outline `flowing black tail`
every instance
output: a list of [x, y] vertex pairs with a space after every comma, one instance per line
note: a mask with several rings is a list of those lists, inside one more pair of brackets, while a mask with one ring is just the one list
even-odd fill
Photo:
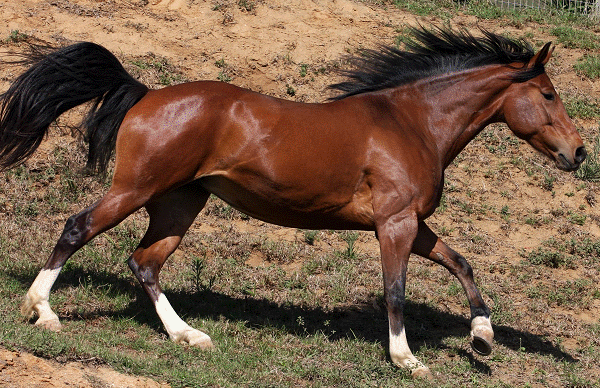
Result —
[[105, 171], [114, 149], [118, 129], [127, 112], [148, 92], [148, 88], [129, 75], [115, 56], [103, 47], [96, 44], [84, 42], [65, 47], [49, 53], [45, 50], [34, 46], [29, 54], [24, 54], [24, 62], [33, 65], [13, 82], [8, 90], [0, 96], [0, 170], [5, 170], [21, 163], [37, 149], [48, 129], [49, 125], [63, 113], [85, 102], [93, 101], [83, 124], [89, 147], [87, 167], [100, 172]]

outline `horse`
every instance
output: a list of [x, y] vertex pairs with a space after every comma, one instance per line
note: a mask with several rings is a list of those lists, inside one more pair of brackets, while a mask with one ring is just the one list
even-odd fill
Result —
[[444, 171], [467, 144], [490, 123], [504, 122], [515, 135], [552, 160], [558, 169], [574, 172], [586, 158], [586, 149], [544, 68], [555, 49], [549, 42], [536, 52], [527, 41], [508, 38], [483, 29], [476, 35], [464, 29], [419, 26], [411, 29], [411, 37], [402, 49], [384, 46], [361, 52], [348, 62], [353, 66], [341, 71], [344, 80], [330, 86], [338, 95], [320, 103], [302, 103], [271, 97], [219, 81], [197, 81], [151, 90], [130, 75], [115, 56], [98, 44], [83, 42], [56, 49], [33, 48], [21, 55], [30, 66], [1, 97], [0, 120], [0, 167], [3, 171], [25, 161], [36, 150], [51, 124], [62, 113], [88, 101], [88, 112], [82, 124], [89, 147], [87, 166], [98, 173], [104, 171], [115, 153], [112, 185], [100, 200], [69, 218], [49, 258], [29, 288], [21, 310], [26, 317], [37, 318], [36, 325], [60, 331], [61, 323], [49, 304], [50, 290], [69, 257], [99, 234], [115, 226], [138, 209], [147, 208], [149, 227], [127, 263], [153, 304], [171, 340], [207, 349], [214, 347], [209, 335], [188, 325], [172, 308], [159, 283], [160, 270], [206, 203], [212, 193], [245, 214], [270, 223], [294, 228], [374, 231], [380, 246], [384, 293], [389, 325], [389, 358], [394, 365], [409, 369], [413, 376], [430, 376], [430, 370], [412, 354], [407, 342], [403, 315], [407, 266], [411, 252], [444, 266], [459, 280], [468, 298], [471, 316], [471, 345], [476, 354], [489, 355], [494, 337], [489, 311], [474, 281], [472, 268], [465, 258], [445, 244], [424, 222], [439, 205], [444, 185]]

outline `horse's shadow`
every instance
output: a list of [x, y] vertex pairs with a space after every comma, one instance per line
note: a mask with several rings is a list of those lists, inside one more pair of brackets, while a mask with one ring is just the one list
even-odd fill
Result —
[[[388, 349], [388, 325], [386, 312], [377, 303], [338, 308], [330, 310], [317, 307], [308, 307], [292, 304], [278, 304], [269, 300], [250, 297], [239, 298], [206, 289], [191, 293], [180, 291], [165, 292], [175, 310], [185, 319], [195, 318], [216, 319], [223, 317], [228, 320], [243, 322], [247, 327], [254, 328], [273, 327], [298, 336], [321, 334], [332, 340], [343, 338], [355, 338], [374, 343], [381, 343]], [[467, 359], [480, 373], [491, 374], [491, 369], [483, 358], [474, 356], [471, 352], [462, 348], [453, 348], [444, 343], [445, 337], [464, 337], [467, 342], [471, 322], [464, 317], [441, 311], [426, 304], [409, 301], [405, 305], [405, 319], [407, 335], [411, 349], [416, 350], [422, 347], [454, 350], [458, 355]], [[79, 268], [74, 268], [64, 272], [55, 285], [54, 289], [79, 286], [82, 278], [99, 286], [111, 284], [110, 293], [131, 295], [132, 301], [125, 308], [118, 310], [96, 310], [92, 313], [60, 317], [62, 321], [88, 319], [100, 316], [106, 316], [130, 319], [163, 332], [163, 327], [151, 304], [139, 285], [133, 281], [104, 272], [86, 271]], [[551, 356], [556, 359], [571, 362], [576, 360], [551, 342], [533, 334], [506, 326], [494, 325], [495, 342], [513, 350]], [[21, 274], [10, 274], [27, 288], [32, 279]]]

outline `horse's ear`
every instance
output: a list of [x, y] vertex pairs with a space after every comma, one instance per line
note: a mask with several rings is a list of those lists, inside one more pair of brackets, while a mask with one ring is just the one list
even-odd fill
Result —
[[540, 51], [531, 58], [528, 64], [528, 67], [541, 66], [545, 65], [549, 60], [553, 52], [555, 47], [551, 45], [551, 42], [549, 42], [544, 45]]

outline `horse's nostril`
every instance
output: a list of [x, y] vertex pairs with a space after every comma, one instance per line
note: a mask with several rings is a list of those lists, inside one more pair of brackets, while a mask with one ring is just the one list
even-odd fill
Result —
[[575, 161], [578, 163], [582, 163], [585, 159], [587, 155], [587, 152], [584, 146], [580, 146], [582, 147], [577, 148], [575, 152]]

